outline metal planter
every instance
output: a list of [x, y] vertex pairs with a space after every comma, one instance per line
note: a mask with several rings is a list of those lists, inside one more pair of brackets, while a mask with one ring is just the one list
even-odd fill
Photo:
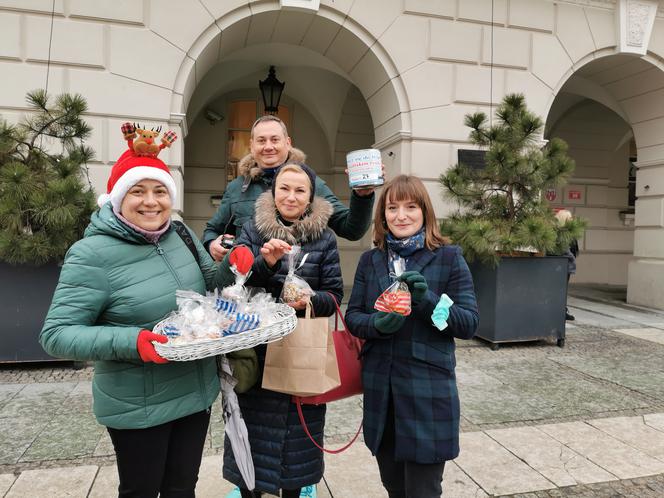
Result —
[[37, 267], [25, 265], [14, 266], [0, 262], [0, 362], [49, 361], [55, 359], [44, 351], [38, 341], [39, 336], [57, 284], [61, 267], [54, 263]]
[[558, 346], [563, 347], [565, 339], [565, 311], [567, 292], [567, 258], [563, 256], [552, 256], [548, 257], [501, 257], [500, 263], [495, 269], [476, 262], [469, 265], [473, 276], [480, 314], [480, 326], [475, 336], [492, 343], [492, 349], [498, 349], [500, 343], [537, 340], [552, 337], [556, 338]]

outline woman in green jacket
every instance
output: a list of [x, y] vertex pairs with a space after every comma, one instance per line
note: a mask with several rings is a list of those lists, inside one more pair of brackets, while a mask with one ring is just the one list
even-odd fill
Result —
[[94, 413], [99, 423], [107, 427], [115, 448], [120, 479], [119, 497], [157, 497], [193, 497], [212, 405], [220, 391], [214, 358], [183, 362], [168, 362], [156, 353], [152, 341], [165, 342], [166, 338], [150, 332], [155, 324], [176, 308], [175, 290], [190, 289], [200, 293], [213, 289], [220, 278], [212, 260], [195, 236], [182, 225], [183, 233], [179, 235], [170, 219], [171, 209], [176, 197], [176, 186], [167, 166], [155, 156], [138, 155], [132, 148], [131, 125], [123, 130], [130, 146], [113, 167], [108, 183], [108, 193], [99, 198], [100, 209], [93, 214], [83, 239], [74, 244], [67, 253], [58, 284], [40, 338], [41, 345], [50, 355], [75, 360], [91, 360], [95, 362], [93, 385]]

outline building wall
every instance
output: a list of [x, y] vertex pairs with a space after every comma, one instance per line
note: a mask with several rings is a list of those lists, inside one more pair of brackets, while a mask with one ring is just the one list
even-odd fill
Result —
[[[310, 65], [337, 76], [358, 88], [370, 114], [375, 145], [382, 150], [388, 174], [411, 172], [424, 178], [440, 217], [454, 209], [441, 198], [437, 177], [456, 162], [457, 149], [468, 147], [468, 129], [462, 125], [465, 114], [479, 110], [492, 111], [491, 105], [508, 92], [525, 92], [530, 108], [545, 117], [566, 80], [591, 60], [639, 49], [659, 72], [664, 52], [664, 19], [659, 12], [652, 33], [627, 32], [642, 36], [640, 48], [625, 46], [624, 28], [626, 0], [496, 0], [493, 20], [490, 0], [321, 0], [317, 12], [283, 10], [278, 0], [246, 1], [184, 0], [165, 4], [154, 0], [118, 0], [112, 3], [77, 0], [56, 0], [49, 78], [49, 92], [81, 92], [90, 104], [88, 119], [95, 130], [89, 144], [97, 150], [97, 160], [91, 166], [91, 178], [101, 191], [111, 165], [124, 149], [118, 130], [125, 118], [173, 128], [181, 136], [199, 131], [197, 107], [215, 99], [214, 85], [233, 87], [237, 71], [226, 71], [215, 79], [204, 79], [223, 63], [241, 69], [240, 55], [256, 59], [267, 53], [286, 63], [286, 69], [305, 68], [295, 97], [320, 125], [325, 136], [332, 168], [339, 166], [335, 141], [349, 121], [342, 112], [347, 91], [339, 92], [334, 101], [314, 97], [321, 75], [306, 77]], [[50, 0], [0, 0], [0, 113], [14, 119], [25, 110], [25, 90], [45, 86], [52, 4]], [[664, 92], [656, 85], [642, 94], [630, 91], [650, 82], [635, 75], [633, 80], [622, 82], [620, 88], [601, 87], [596, 93], [611, 92], [623, 107], [635, 131], [637, 146], [646, 148], [648, 175], [649, 194], [637, 203], [637, 249], [642, 261], [660, 262], [664, 221], [649, 213], [661, 211], [658, 161], [664, 157], [660, 129], [664, 119]], [[586, 198], [611, 210], [622, 204], [620, 186], [586, 187]], [[186, 140], [179, 140], [163, 157], [182, 187]], [[628, 247], [622, 230], [597, 230], [593, 244], [606, 245], [620, 251]], [[638, 230], [639, 218], [656, 224]], [[333, 169], [335, 186], [340, 181], [339, 172]], [[196, 173], [188, 190], [196, 190]], [[204, 134], [190, 141], [207, 141]], [[307, 127], [292, 134], [309, 132]], [[621, 100], [616, 95], [632, 95]], [[641, 4], [658, 5], [645, 0]]]

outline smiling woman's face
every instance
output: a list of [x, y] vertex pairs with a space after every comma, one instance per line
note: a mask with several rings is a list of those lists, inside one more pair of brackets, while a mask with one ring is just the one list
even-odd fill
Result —
[[305, 172], [288, 171], [279, 174], [276, 180], [275, 189], [275, 205], [281, 216], [288, 221], [294, 221], [300, 218], [304, 213], [309, 203], [311, 191], [311, 184], [308, 176]]
[[124, 218], [138, 227], [147, 231], [155, 231], [162, 227], [170, 217], [172, 205], [171, 198], [167, 188], [157, 180], [146, 179], [139, 182], [130, 189], [125, 196], [121, 205], [121, 213]]
[[409, 199], [400, 201], [392, 201], [388, 197], [385, 208], [385, 218], [388, 229], [394, 237], [399, 239], [411, 236], [418, 232], [423, 226], [424, 221], [422, 209], [415, 201]]

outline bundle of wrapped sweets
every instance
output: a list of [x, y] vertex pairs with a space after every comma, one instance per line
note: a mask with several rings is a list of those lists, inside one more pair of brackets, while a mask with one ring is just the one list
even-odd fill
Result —
[[225, 336], [242, 333], [274, 323], [278, 306], [273, 297], [265, 292], [245, 288], [244, 284], [249, 275], [239, 273], [234, 266], [230, 268], [235, 275], [235, 283], [219, 292], [209, 293], [205, 296], [192, 291], [176, 290], [177, 311], [170, 314], [164, 321], [163, 331], [169, 338], [169, 342], [176, 344], [208, 339], [218, 339]]
[[406, 316], [410, 315], [411, 311], [411, 296], [407, 284], [404, 282], [396, 280], [404, 272], [406, 267], [405, 259], [397, 257], [392, 260], [393, 271], [390, 275], [395, 281], [378, 297], [374, 305], [374, 309], [387, 313], [394, 312], [401, 315]]

